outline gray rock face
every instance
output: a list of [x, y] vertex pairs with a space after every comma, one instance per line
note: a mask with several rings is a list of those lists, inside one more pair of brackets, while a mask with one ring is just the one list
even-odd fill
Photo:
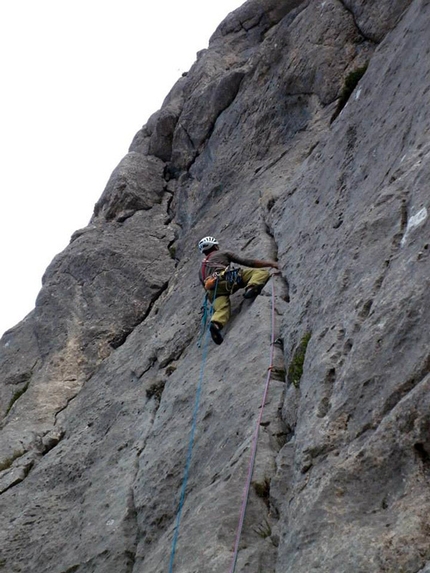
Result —
[[[258, 448], [236, 569], [244, 573], [383, 572], [425, 573], [430, 568], [430, 358], [429, 265], [430, 89], [430, 3], [420, 0], [387, 2], [250, 0], [224, 20], [188, 74], [178, 81], [160, 109], [136, 135], [127, 155], [115, 169], [87, 227], [75, 233], [69, 246], [48, 267], [34, 311], [0, 340], [0, 401], [2, 418], [0, 448], [0, 571], [34, 573], [147, 573], [167, 571], [186, 461], [191, 462], [172, 571], [222, 573], [230, 568], [253, 435], [258, 418], [271, 350], [272, 285], [275, 293], [275, 338], [272, 379], [259, 431]], [[216, 235], [225, 247], [247, 256], [279, 260], [281, 274], [273, 277], [255, 302], [232, 296], [232, 315], [221, 347], [204, 337], [198, 349], [202, 292], [197, 276], [200, 257], [195, 244], [206, 234]], [[188, 450], [196, 392], [202, 385], [191, 459]]]

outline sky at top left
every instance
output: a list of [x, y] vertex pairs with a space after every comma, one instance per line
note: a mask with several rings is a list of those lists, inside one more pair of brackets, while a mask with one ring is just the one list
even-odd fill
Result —
[[161, 105], [165, 97], [178, 78], [192, 66], [198, 51], [206, 47], [210, 36], [227, 14], [241, 5], [242, 1], [226, 0], [210, 3], [187, 0], [180, 2], [151, 3], [132, 0], [59, 2], [55, 0], [21, 1], [1, 4], [0, 13], [0, 36], [2, 89], [0, 111], [1, 202], [3, 215], [0, 227], [1, 254], [0, 309], [0, 335], [21, 320], [33, 309], [43, 273], [55, 255], [66, 247], [73, 232], [86, 225], [112, 171], [126, 153], [135, 133]]

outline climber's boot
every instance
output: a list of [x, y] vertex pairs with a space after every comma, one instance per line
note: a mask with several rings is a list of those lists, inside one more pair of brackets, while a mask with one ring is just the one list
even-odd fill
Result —
[[259, 285], [254, 285], [256, 286], [251, 286], [247, 287], [243, 296], [246, 299], [253, 299], [260, 294], [263, 288], [263, 286]]
[[221, 333], [221, 327], [215, 322], [211, 322], [210, 327], [210, 331], [212, 339], [213, 340], [215, 344], [220, 345], [223, 341], [223, 337]]

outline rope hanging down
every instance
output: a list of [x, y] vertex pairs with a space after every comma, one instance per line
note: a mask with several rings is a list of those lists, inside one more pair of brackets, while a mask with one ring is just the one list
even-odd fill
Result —
[[[205, 301], [205, 307], [202, 320], [203, 321], [202, 328], [203, 329], [201, 337], [204, 337], [202, 352], [202, 359], [200, 371], [199, 380], [197, 387], [194, 407], [192, 419], [192, 424], [189, 441], [186, 461], [177, 514], [176, 521], [172, 543], [171, 553], [169, 565], [169, 573], [173, 573], [173, 567], [178, 539], [182, 511], [184, 503], [190, 468], [196, 427], [201, 393], [204, 374], [204, 370], [208, 351], [209, 333], [210, 319], [213, 312], [213, 304], [210, 308], [209, 313], [206, 312], [206, 298]], [[215, 286], [213, 301], [216, 297], [217, 282]], [[200, 348], [201, 338], [198, 344]]]
[[274, 281], [272, 275], [272, 328], [271, 337], [269, 366], [260, 411], [254, 432], [247, 478], [242, 498], [242, 503], [237, 531], [236, 536], [233, 556], [229, 573], [234, 573], [238, 557], [239, 545], [245, 517], [250, 488], [255, 462], [259, 430], [262, 420], [263, 412], [267, 397], [273, 365], [275, 334], [275, 300]]

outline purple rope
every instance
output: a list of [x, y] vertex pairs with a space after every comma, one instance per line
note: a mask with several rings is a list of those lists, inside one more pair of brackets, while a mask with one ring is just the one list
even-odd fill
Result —
[[246, 511], [250, 488], [254, 467], [256, 455], [259, 430], [268, 393], [273, 365], [275, 334], [275, 300], [274, 281], [272, 275], [272, 329], [270, 351], [270, 362], [263, 397], [257, 422], [254, 432], [250, 459], [247, 478], [242, 498], [242, 503], [236, 537], [233, 556], [229, 573], [234, 573], [236, 566], [240, 542]]

